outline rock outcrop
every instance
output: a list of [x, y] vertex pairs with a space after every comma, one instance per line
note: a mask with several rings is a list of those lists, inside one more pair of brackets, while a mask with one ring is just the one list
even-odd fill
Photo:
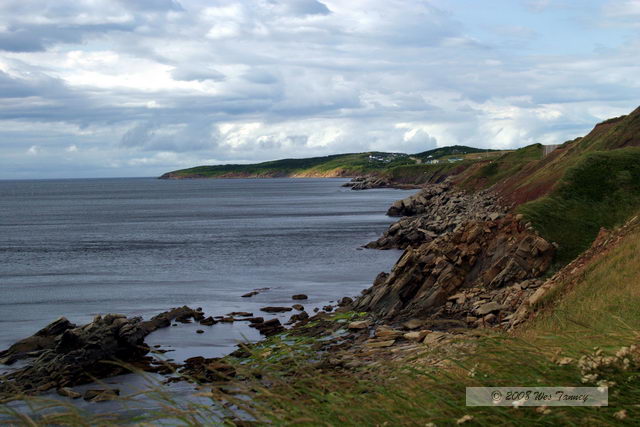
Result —
[[[480, 294], [502, 289], [538, 277], [546, 271], [551, 264], [555, 250], [554, 246], [525, 226], [514, 215], [509, 214], [495, 220], [476, 220], [457, 225], [455, 230], [435, 238], [416, 247], [408, 247], [389, 275], [382, 274], [376, 280], [373, 287], [367, 290], [355, 303], [354, 310], [368, 311], [386, 319], [435, 318], [446, 317], [447, 303], [452, 296], [463, 291], [474, 289]], [[505, 301], [494, 301], [501, 305]], [[501, 310], [490, 310], [487, 314]], [[462, 318], [462, 310], [457, 315]]]
[[23, 359], [31, 359], [28, 365], [0, 378], [0, 393], [11, 393], [15, 392], [34, 393], [92, 382], [96, 379], [104, 378], [129, 372], [124, 363], [143, 369], [151, 368], [152, 359], [146, 356], [150, 349], [143, 341], [146, 336], [157, 329], [170, 326], [172, 321], [200, 320], [204, 317], [202, 312], [185, 306], [167, 311], [145, 322], [139, 317], [128, 318], [124, 315], [110, 314], [95, 317], [91, 323], [78, 327], [62, 317], [38, 332], [33, 336], [20, 341], [1, 353], [4, 363], [14, 362]]
[[501, 205], [497, 197], [488, 191], [483, 191], [473, 194], [452, 190], [449, 183], [445, 183], [432, 185], [405, 199], [395, 202], [386, 213], [390, 216], [401, 216], [405, 217], [390, 226], [388, 230], [376, 241], [370, 243], [365, 247], [377, 249], [404, 249], [411, 246], [416, 247], [446, 233], [454, 231], [464, 223], [475, 220], [482, 221], [494, 221], [506, 215], [507, 208]]
[[354, 178], [349, 182], [344, 184], [343, 183], [343, 187], [351, 187], [352, 190], [364, 190], [378, 188], [385, 188], [390, 186], [389, 181], [385, 178], [374, 176], [362, 176]]

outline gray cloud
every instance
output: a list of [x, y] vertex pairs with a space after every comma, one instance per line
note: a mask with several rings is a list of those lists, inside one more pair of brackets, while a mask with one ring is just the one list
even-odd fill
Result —
[[[525, 1], [509, 4], [528, 17], [492, 14], [490, 23], [483, 14], [469, 14], [452, 3], [406, 0], [361, 0], [350, 2], [331, 0], [222, 0], [215, 2], [203, 0], [79, 0], [75, 2], [12, 0], [0, 3], [0, 177], [47, 177], [66, 173], [110, 175], [156, 175], [167, 170], [204, 163], [253, 161], [369, 150], [416, 152], [443, 145], [464, 144], [485, 147], [514, 147], [536, 142], [556, 143], [583, 134], [597, 121], [632, 110], [640, 96], [636, 54], [640, 41], [627, 16], [639, 13], [633, 1], [623, 1], [624, 15], [608, 3], [601, 7], [588, 4], [578, 12], [559, 1]], [[568, 41], [562, 54], [552, 52], [540, 41], [549, 36], [560, 46], [573, 30], [585, 31], [585, 16], [596, 19], [602, 13], [607, 21], [574, 49]], [[553, 27], [554, 21], [544, 21], [552, 10], [567, 14], [567, 28]], [[597, 42], [598, 50], [588, 49], [591, 38]]]

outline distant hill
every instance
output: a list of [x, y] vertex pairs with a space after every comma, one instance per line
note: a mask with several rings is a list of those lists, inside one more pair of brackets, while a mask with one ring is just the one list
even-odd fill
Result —
[[299, 159], [284, 159], [253, 164], [235, 164], [200, 166], [168, 172], [161, 176], [162, 179], [204, 178], [230, 178], [249, 177], [253, 178], [284, 177], [350, 177], [369, 174], [381, 174], [394, 168], [404, 166], [419, 164], [426, 160], [439, 159], [449, 156], [460, 156], [471, 153], [483, 153], [496, 150], [486, 150], [462, 146], [452, 146], [439, 148], [412, 155], [401, 153], [377, 152], [351, 153]]

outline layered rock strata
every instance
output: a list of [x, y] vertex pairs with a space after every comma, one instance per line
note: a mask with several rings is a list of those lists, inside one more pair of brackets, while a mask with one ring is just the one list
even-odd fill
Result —
[[494, 221], [504, 216], [508, 209], [502, 205], [496, 196], [487, 191], [470, 194], [465, 192], [453, 190], [448, 182], [432, 185], [407, 198], [395, 202], [386, 213], [390, 216], [401, 216], [405, 217], [390, 226], [388, 230], [377, 240], [366, 245], [367, 248], [380, 249], [404, 249], [411, 246], [415, 247], [428, 242], [446, 233], [457, 230], [459, 226], [469, 221]]
[[[477, 295], [487, 294], [486, 298], [480, 298], [475, 301], [479, 304], [494, 302], [498, 305], [484, 314], [493, 314], [505, 310], [509, 313], [516, 308], [508, 309], [511, 303], [506, 301], [507, 296], [495, 291], [503, 289], [513, 290], [511, 286], [539, 277], [548, 269], [552, 261], [555, 250], [554, 246], [538, 235], [513, 215], [509, 214], [492, 221], [470, 221], [456, 226], [455, 230], [437, 237], [416, 247], [408, 247], [389, 275], [381, 274], [376, 281], [355, 303], [355, 310], [367, 311], [386, 319], [412, 319], [459, 318], [477, 315], [476, 307], [467, 306], [454, 316], [447, 309], [450, 298], [461, 292], [468, 293], [473, 289]], [[466, 301], [455, 302], [463, 307]]]

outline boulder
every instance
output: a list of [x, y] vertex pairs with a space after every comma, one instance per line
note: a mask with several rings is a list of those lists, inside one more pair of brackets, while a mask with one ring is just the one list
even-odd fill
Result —
[[274, 335], [281, 332], [285, 330], [281, 323], [278, 319], [273, 319], [259, 323], [253, 323], [249, 325], [249, 326], [259, 330], [261, 334], [268, 336]]
[[293, 295], [292, 298], [294, 300], [304, 300], [308, 299], [308, 296], [304, 294], [295, 294], [297, 295]]
[[402, 332], [391, 328], [387, 326], [381, 326], [376, 329], [375, 333], [375, 337], [389, 340], [390, 339], [395, 339], [403, 335], [403, 333]]
[[360, 321], [354, 321], [349, 323], [348, 325], [348, 329], [352, 329], [356, 330], [363, 329], [367, 329], [370, 325], [371, 327], [371, 321], [367, 320], [362, 320]]
[[338, 306], [342, 307], [351, 306], [349, 305], [353, 304], [353, 299], [349, 297], [344, 297], [338, 301]]
[[491, 301], [484, 304], [483, 304], [476, 309], [476, 313], [480, 316], [483, 316], [490, 313], [502, 310], [504, 307], [496, 302], [492, 301]]
[[389, 339], [391, 340], [387, 340], [381, 341], [371, 340], [367, 341], [364, 345], [369, 348], [384, 348], [393, 346], [395, 343], [395, 339]]
[[428, 334], [432, 331], [426, 330], [421, 330], [419, 331], [414, 331], [406, 333], [402, 336], [407, 340], [420, 342], [423, 341], [427, 334]]

